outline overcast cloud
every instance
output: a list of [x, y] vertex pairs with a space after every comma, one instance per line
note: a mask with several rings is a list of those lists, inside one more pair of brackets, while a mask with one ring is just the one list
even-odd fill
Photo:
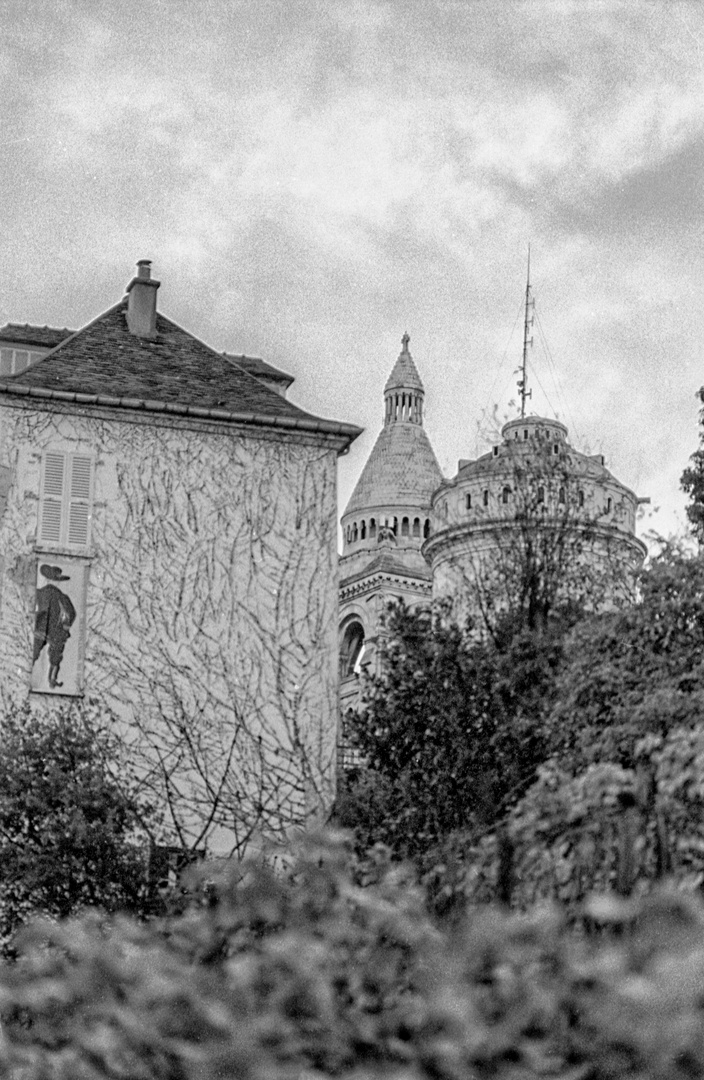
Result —
[[367, 428], [339, 469], [342, 511], [381, 423], [383, 386], [406, 329], [426, 388], [427, 426], [444, 472], [486, 448], [487, 415], [511, 416], [521, 345], [520, 313], [528, 242], [539, 322], [532, 357], [535, 412], [561, 417], [577, 447], [605, 453], [614, 475], [661, 507], [642, 525], [670, 533], [684, 522], [678, 478], [697, 442], [697, 388], [704, 382], [702, 225], [704, 221], [704, 11], [700, 3], [399, 0], [265, 1], [0, 1], [3, 29], [0, 47], [3, 265], [0, 320], [81, 326], [120, 298], [138, 258], [153, 258], [163, 312], [217, 348], [259, 355], [297, 377], [290, 396], [303, 408]]

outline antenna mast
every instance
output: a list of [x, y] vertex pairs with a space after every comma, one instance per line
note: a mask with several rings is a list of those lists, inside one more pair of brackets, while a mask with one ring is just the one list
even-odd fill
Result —
[[530, 244], [528, 250], [527, 279], [525, 299], [524, 333], [521, 374], [521, 378], [517, 385], [521, 402], [521, 418], [525, 418], [526, 400], [532, 396], [532, 390], [527, 390], [527, 361], [528, 347], [533, 345], [532, 329], [534, 318], [534, 301], [531, 294], [530, 273]]

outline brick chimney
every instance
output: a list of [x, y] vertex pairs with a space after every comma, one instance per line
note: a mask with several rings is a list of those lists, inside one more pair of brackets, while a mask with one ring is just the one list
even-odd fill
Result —
[[156, 292], [160, 285], [159, 281], [151, 280], [151, 260], [139, 260], [137, 264], [137, 276], [133, 278], [127, 287], [128, 300], [127, 311], [127, 322], [128, 328], [131, 333], [144, 338], [154, 338], [156, 334]]

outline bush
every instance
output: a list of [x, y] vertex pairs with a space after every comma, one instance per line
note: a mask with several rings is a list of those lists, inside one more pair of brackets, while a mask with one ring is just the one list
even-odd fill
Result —
[[121, 746], [104, 721], [90, 709], [78, 708], [41, 714], [26, 707], [7, 710], [3, 718], [0, 745], [0, 935], [6, 946], [15, 928], [35, 913], [61, 918], [92, 905], [111, 911], [123, 909], [145, 913], [157, 902], [148, 875], [149, 842], [158, 828], [158, 816], [141, 794], [137, 781], [121, 763]]
[[219, 1080], [227, 1076], [266, 1080], [323, 1077], [456, 1080], [472, 1077], [513, 1080], [544, 1075], [599, 1080], [619, 1076], [681, 1080], [704, 1072], [704, 1026], [701, 1022], [701, 987], [704, 983], [704, 910], [700, 898], [664, 890], [635, 902], [606, 897], [590, 901], [584, 912], [594, 933], [577, 932], [558, 907], [536, 908], [521, 916], [488, 906], [474, 910], [451, 932], [440, 932], [425, 913], [422, 896], [381, 848], [363, 862], [356, 861], [344, 836], [309, 838], [283, 869], [259, 863], [223, 864], [195, 883], [191, 902], [183, 914], [158, 924], [89, 914], [53, 925], [35, 924], [23, 932], [19, 962], [0, 968], [0, 1007], [5, 1018], [0, 1070], [27, 1080], [55, 1077], [89, 1080], [122, 1077], [138, 1080]]

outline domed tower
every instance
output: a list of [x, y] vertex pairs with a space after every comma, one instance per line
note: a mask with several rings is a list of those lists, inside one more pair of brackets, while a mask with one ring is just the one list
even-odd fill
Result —
[[341, 519], [344, 549], [340, 560], [340, 659], [341, 693], [343, 710], [357, 697], [355, 675], [364, 656], [364, 664], [373, 663], [374, 648], [385, 603], [392, 598], [402, 598], [410, 605], [431, 599], [431, 572], [420, 549], [431, 533], [431, 496], [444, 479], [423, 424], [424, 387], [408, 348], [410, 336], [403, 334], [402, 349], [384, 388], [384, 424]]
[[470, 614], [487, 623], [499, 612], [513, 612], [532, 625], [560, 602], [571, 601], [592, 609], [608, 608], [633, 594], [635, 574], [641, 568], [647, 548], [634, 534], [638, 498], [605, 468], [603, 456], [582, 454], [569, 444], [567, 427], [555, 420], [525, 415], [504, 425], [499, 443], [477, 460], [460, 460], [456, 477], [444, 482], [432, 499], [434, 530], [423, 550], [432, 568], [434, 597], [452, 597], [457, 618]]

